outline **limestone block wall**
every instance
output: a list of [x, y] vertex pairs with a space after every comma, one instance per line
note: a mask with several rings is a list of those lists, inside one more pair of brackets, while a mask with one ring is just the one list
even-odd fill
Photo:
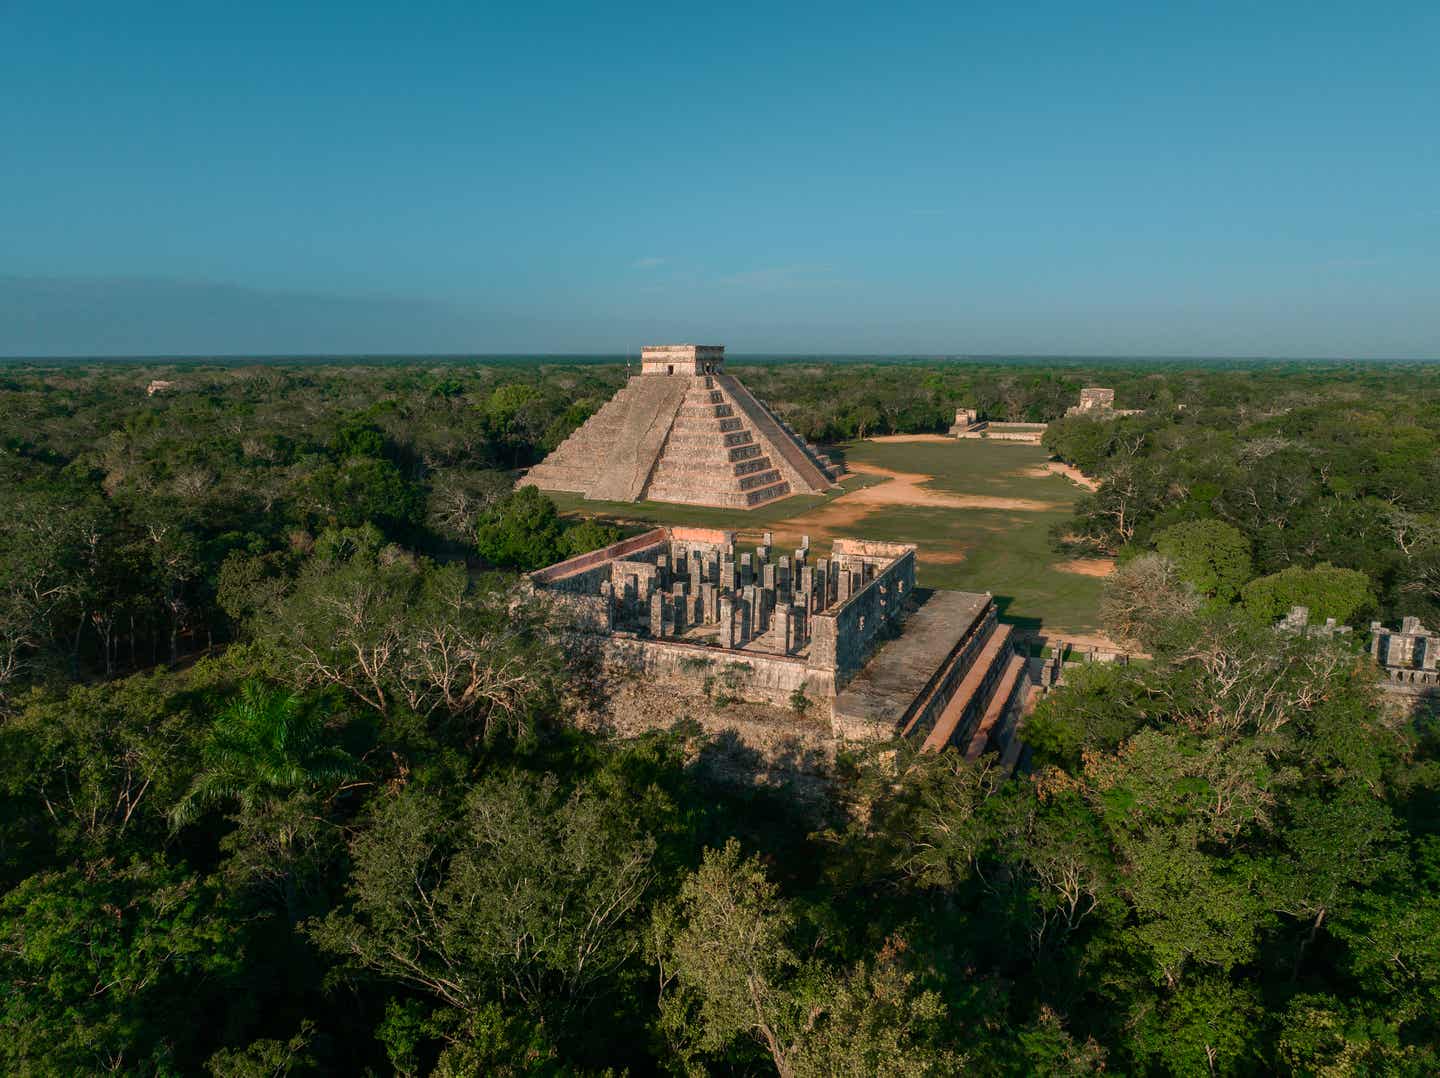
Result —
[[802, 658], [729, 649], [670, 640], [656, 640], [616, 634], [605, 641], [602, 653], [607, 665], [653, 680], [662, 680], [694, 692], [701, 691], [707, 679], [712, 679], [713, 691], [727, 693], [744, 700], [787, 708], [797, 688], [821, 702], [834, 697], [834, 684], [831, 672], [814, 668]]
[[[915, 587], [915, 547], [904, 546], [904, 553], [877, 571], [869, 581], [838, 607], [815, 614], [812, 618], [810, 660], [813, 665], [834, 670], [837, 689], [844, 686], [862, 667], [876, 637], [900, 619], [905, 601]], [[842, 548], [842, 544], [869, 547], [896, 547], [898, 544], [878, 544], [852, 540], [836, 540], [836, 551], [844, 568], [863, 556], [856, 550]]]
[[724, 347], [712, 345], [660, 345], [643, 347], [641, 354], [642, 374], [649, 375], [654, 374], [697, 375], [721, 369], [724, 361]]

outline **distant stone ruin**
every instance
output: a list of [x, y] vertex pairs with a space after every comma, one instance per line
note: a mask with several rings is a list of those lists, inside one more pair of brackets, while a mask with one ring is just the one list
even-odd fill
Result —
[[[949, 436], [961, 439], [990, 439], [1040, 445], [1049, 424], [1041, 422], [998, 422], [983, 418], [977, 409], [962, 408], [956, 410], [954, 423], [949, 430]], [[1081, 416], [1102, 419], [1110, 419], [1139, 414], [1140, 410], [1115, 409], [1114, 404], [1115, 392], [1112, 388], [1091, 387], [1081, 389], [1079, 402], [1065, 411], [1066, 417]]]
[[724, 372], [724, 347], [700, 345], [662, 345], [643, 348], [640, 373], [519, 482], [546, 490], [581, 493], [586, 499], [627, 502], [647, 500], [739, 509], [753, 508], [796, 493], [821, 493], [835, 485], [842, 469], [796, 433], [750, 393], [738, 379]]
[[957, 409], [954, 423], [949, 430], [950, 436], [963, 439], [990, 439], [1020, 442], [1030, 444], [1040, 444], [1048, 423], [998, 422], [980, 418], [978, 411], [974, 409]]
[[[752, 550], [737, 550], [734, 532], [697, 528], [660, 528], [529, 574], [532, 592], [563, 607], [578, 639], [596, 646], [606, 669], [639, 676], [645, 685], [680, 687], [692, 693], [785, 709], [783, 725], [817, 745], [911, 739], [930, 752], [952, 745], [972, 757], [996, 750], [1012, 768], [1021, 750], [1014, 725], [1028, 685], [1027, 662], [1012, 643], [1012, 626], [1001, 624], [991, 595], [918, 589], [915, 584], [916, 547], [906, 544], [837, 538], [827, 556], [817, 556], [807, 541], [785, 555], [774, 549], [769, 532]], [[709, 722], [728, 728], [725, 714], [709, 712]]]
[[1088, 416], [1094, 418], [1109, 419], [1138, 414], [1143, 410], [1137, 409], [1118, 409], [1114, 408], [1115, 392], [1112, 388], [1092, 387], [1081, 390], [1078, 404], [1067, 409], [1066, 416]]

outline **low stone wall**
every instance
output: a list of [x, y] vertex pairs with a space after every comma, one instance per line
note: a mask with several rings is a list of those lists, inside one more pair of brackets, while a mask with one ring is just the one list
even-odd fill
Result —
[[664, 544], [667, 538], [667, 531], [663, 526], [603, 548], [573, 557], [529, 574], [530, 580], [537, 585], [553, 590], [595, 590], [599, 579], [609, 578], [608, 568], [601, 578], [591, 581], [586, 574], [606, 566], [613, 560], [622, 559]]
[[988, 439], [1014, 441], [1039, 445], [1049, 424], [1042, 423], [1010, 422], [996, 422], [980, 420], [965, 426], [957, 425], [950, 427], [950, 435], [963, 439]]

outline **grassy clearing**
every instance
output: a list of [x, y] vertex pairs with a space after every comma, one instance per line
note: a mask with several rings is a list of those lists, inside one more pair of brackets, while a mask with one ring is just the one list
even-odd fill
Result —
[[919, 581], [923, 586], [993, 592], [1005, 620], [1030, 628], [1077, 633], [1098, 629], [1096, 613], [1102, 580], [1056, 569], [1062, 558], [1049, 546], [1049, 530], [1066, 519], [1080, 490], [1060, 476], [1029, 474], [1045, 464], [1046, 452], [1033, 446], [970, 440], [945, 443], [849, 443], [836, 449], [849, 463], [934, 476], [928, 487], [950, 493], [1053, 503], [1053, 510], [964, 509], [901, 505], [855, 505], [853, 515], [845, 514], [846, 492], [887, 480], [875, 476], [853, 475], [846, 478], [843, 491], [823, 496], [798, 496], [748, 512], [661, 504], [588, 502], [574, 495], [554, 495], [562, 510], [632, 524], [690, 524], [746, 531], [775, 530], [778, 541], [789, 542], [808, 531], [821, 548], [827, 537], [850, 536], [911, 542], [920, 547]]

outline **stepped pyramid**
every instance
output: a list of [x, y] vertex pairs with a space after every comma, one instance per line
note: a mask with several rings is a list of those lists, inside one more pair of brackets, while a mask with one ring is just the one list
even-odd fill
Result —
[[555, 450], [519, 481], [545, 490], [577, 492], [592, 500], [621, 501], [647, 500], [746, 509], [797, 493], [820, 493], [834, 485], [842, 469], [783, 423], [735, 378], [723, 372], [724, 350], [721, 346], [669, 345], [643, 348], [641, 372]]

